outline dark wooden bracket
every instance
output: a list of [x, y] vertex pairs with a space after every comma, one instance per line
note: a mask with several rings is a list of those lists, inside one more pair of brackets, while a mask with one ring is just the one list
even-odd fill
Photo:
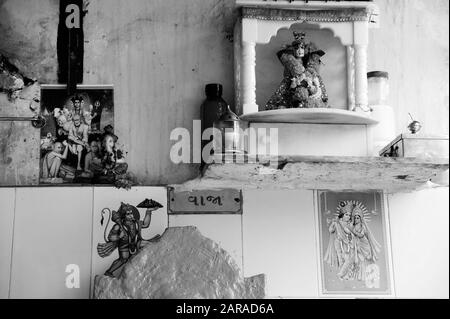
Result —
[[[75, 93], [77, 85], [83, 82], [84, 41], [83, 22], [83, 18], [85, 13], [83, 10], [83, 0], [60, 0], [60, 7], [58, 31], [57, 44], [57, 51], [59, 68], [58, 71], [58, 82], [62, 84], [67, 84], [67, 92], [69, 96]], [[73, 25], [67, 24], [67, 18], [75, 13], [67, 10], [68, 6], [74, 5], [78, 7], [78, 12], [74, 16], [79, 20], [78, 27], [73, 27]]]

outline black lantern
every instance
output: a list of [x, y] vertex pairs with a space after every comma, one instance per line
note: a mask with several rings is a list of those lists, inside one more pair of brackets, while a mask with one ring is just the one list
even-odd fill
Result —
[[243, 139], [241, 126], [241, 122], [238, 116], [231, 110], [229, 104], [225, 111], [217, 122], [216, 120], [213, 125], [214, 129], [214, 138], [213, 145], [215, 154], [239, 154], [244, 153], [243, 148]]

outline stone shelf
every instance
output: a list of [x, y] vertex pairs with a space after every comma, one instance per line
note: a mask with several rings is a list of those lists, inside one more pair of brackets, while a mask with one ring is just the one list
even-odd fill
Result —
[[443, 184], [436, 184], [439, 177], [448, 174], [449, 164], [448, 158], [438, 159], [367, 157], [329, 157], [307, 156], [297, 156], [293, 157], [266, 157], [255, 160], [247, 158], [245, 163], [239, 163], [227, 162], [218, 160], [214, 163], [206, 166], [201, 177], [174, 187], [187, 190], [198, 189], [234, 188], [243, 189], [312, 189], [350, 191], [360, 191], [383, 190], [388, 193], [407, 192], [416, 190], [426, 187], [448, 186], [448, 179], [444, 179]]
[[365, 114], [341, 109], [323, 108], [315, 108], [311, 109], [301, 108], [292, 108], [290, 109], [286, 109], [263, 111], [246, 114], [240, 117], [243, 121], [263, 123], [300, 123], [323, 124], [338, 124], [361, 125], [371, 125], [379, 123]]

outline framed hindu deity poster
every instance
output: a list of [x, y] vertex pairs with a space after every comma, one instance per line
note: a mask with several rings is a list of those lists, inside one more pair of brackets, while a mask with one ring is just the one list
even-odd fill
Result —
[[75, 93], [69, 96], [65, 85], [41, 85], [41, 114], [46, 118], [46, 125], [41, 129], [40, 162], [40, 184], [90, 184], [103, 183], [99, 176], [103, 170], [101, 159], [102, 149], [106, 145], [104, 140], [108, 137], [117, 143], [117, 137], [114, 133], [114, 93], [112, 85], [78, 85]]
[[317, 191], [319, 249], [320, 277], [321, 294], [325, 296], [354, 296], [358, 297], [369, 296], [393, 296], [393, 285], [390, 244], [387, 207], [383, 192], [366, 192], [362, 193]]

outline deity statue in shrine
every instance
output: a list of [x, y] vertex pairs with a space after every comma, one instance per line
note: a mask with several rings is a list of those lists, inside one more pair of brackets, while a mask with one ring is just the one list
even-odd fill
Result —
[[307, 43], [305, 40], [305, 33], [293, 32], [295, 40], [277, 53], [278, 58], [284, 67], [284, 77], [278, 88], [267, 103], [265, 109], [270, 110], [289, 108], [323, 108], [328, 107], [328, 98], [324, 84], [319, 72], [319, 68], [321, 64], [321, 57], [326, 53], [318, 49], [314, 43]]

